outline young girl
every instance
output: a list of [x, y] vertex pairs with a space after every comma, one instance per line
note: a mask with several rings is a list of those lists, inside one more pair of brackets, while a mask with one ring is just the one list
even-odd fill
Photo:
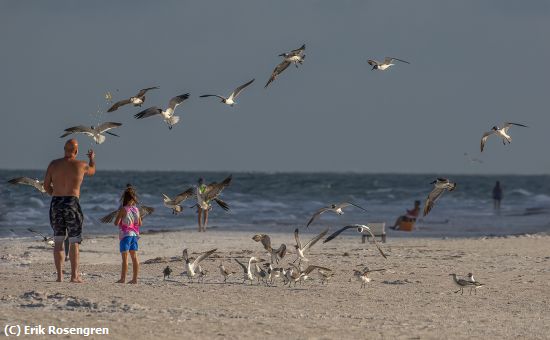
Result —
[[139, 263], [137, 255], [139, 234], [139, 228], [141, 225], [141, 217], [137, 206], [138, 202], [137, 194], [134, 188], [128, 185], [122, 196], [122, 206], [119, 210], [114, 222], [115, 225], [119, 227], [120, 251], [122, 258], [122, 262], [121, 279], [116, 283], [125, 283], [128, 267], [128, 251], [132, 259], [133, 269], [133, 277], [129, 284], [136, 284], [139, 271]]

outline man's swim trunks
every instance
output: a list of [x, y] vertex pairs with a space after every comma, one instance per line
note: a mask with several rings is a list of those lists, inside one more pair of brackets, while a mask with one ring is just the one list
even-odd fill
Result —
[[51, 201], [50, 210], [50, 223], [54, 233], [54, 241], [59, 242], [64, 240], [68, 233], [69, 243], [80, 243], [82, 240], [82, 232], [83, 216], [78, 197], [70, 196], [54, 196]]

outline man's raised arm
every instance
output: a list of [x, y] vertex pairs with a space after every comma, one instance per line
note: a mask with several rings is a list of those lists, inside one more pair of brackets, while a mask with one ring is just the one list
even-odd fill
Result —
[[88, 163], [86, 175], [91, 176], [93, 176], [94, 175], [96, 171], [95, 164], [95, 154], [93, 150], [91, 149], [90, 149], [87, 154], [87, 155], [89, 159], [89, 163]]

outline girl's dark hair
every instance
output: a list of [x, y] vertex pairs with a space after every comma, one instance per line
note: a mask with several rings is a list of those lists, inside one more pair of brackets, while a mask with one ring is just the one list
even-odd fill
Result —
[[121, 198], [123, 206], [127, 206], [131, 201], [135, 204], [139, 204], [137, 192], [135, 190], [133, 186], [128, 185], [124, 192], [123, 193]]

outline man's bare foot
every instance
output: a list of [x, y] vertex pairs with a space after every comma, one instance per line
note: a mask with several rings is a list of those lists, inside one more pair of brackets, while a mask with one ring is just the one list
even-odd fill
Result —
[[129, 284], [137, 284], [137, 280], [132, 280], [127, 283]]
[[74, 283], [84, 283], [84, 281], [79, 277], [75, 278], [71, 278], [71, 281], [69, 282]]
[[123, 279], [119, 279], [121, 280], [116, 281], [116, 283], [125, 283], [125, 280]]

